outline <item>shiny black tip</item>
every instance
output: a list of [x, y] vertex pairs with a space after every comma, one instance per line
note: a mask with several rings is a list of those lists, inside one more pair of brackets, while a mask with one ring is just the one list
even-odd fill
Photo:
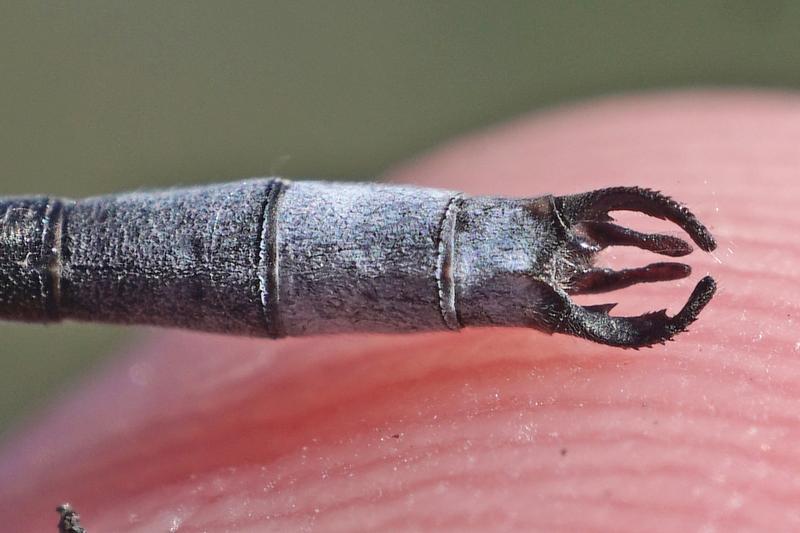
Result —
[[687, 264], [668, 262], [654, 263], [647, 266], [617, 271], [592, 266], [594, 254], [608, 246], [633, 246], [664, 255], [675, 257], [686, 255], [692, 251], [692, 247], [682, 239], [667, 235], [641, 233], [612, 223], [608, 212], [623, 210], [640, 212], [657, 218], [669, 220], [684, 229], [701, 250], [710, 251], [716, 248], [716, 243], [709, 231], [688, 209], [674, 200], [656, 191], [637, 187], [614, 187], [580, 194], [558, 197], [553, 200], [558, 220], [573, 240], [573, 251], [584, 259], [584, 266], [575, 269], [562, 286], [554, 287], [550, 304], [553, 330], [579, 336], [599, 343], [626, 348], [639, 348], [665, 342], [686, 329], [697, 317], [716, 292], [716, 282], [710, 277], [705, 277], [698, 283], [684, 307], [671, 318], [662, 310], [631, 317], [615, 317], [608, 314], [614, 304], [604, 304], [582, 307], [569, 300], [569, 294], [591, 294], [617, 290], [636, 284], [680, 279], [690, 275], [691, 269]]
[[676, 314], [670, 318], [664, 310], [631, 317], [615, 317], [608, 314], [612, 304], [582, 307], [569, 301], [565, 295], [562, 296], [566, 309], [566, 316], [561, 319], [556, 331], [567, 333], [603, 344], [620, 347], [636, 349], [664, 343], [687, 329], [690, 324], [696, 320], [699, 314], [712, 298], [716, 290], [716, 283], [713, 278], [706, 276], [698, 283], [684, 307]]
[[691, 274], [691, 266], [682, 263], [666, 262], [661, 262], [642, 267], [616, 271], [606, 268], [590, 268], [579, 272], [574, 278], [567, 290], [570, 294], [593, 294], [617, 290], [641, 283], [650, 283], [675, 280], [687, 277]]
[[[669, 220], [682, 228], [703, 251], [712, 251], [718, 246], [710, 232], [689, 209], [671, 198], [657, 191], [638, 187], [613, 187], [579, 194], [557, 197], [558, 207], [565, 218], [576, 223], [581, 221], [596, 222], [606, 222], [610, 220], [608, 213], [612, 211], [634, 211], [643, 213], [656, 218]], [[645, 248], [648, 242], [642, 242]]]

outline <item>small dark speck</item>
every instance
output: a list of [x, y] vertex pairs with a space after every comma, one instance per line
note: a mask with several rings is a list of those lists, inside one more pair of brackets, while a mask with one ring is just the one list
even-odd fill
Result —
[[659, 424], [658, 420], [653, 420], [653, 425], [657, 425]]
[[72, 508], [70, 504], [66, 503], [57, 507], [60, 517], [58, 528], [59, 533], [86, 533], [86, 529], [80, 525], [80, 515]]
[[567, 448], [561, 448], [560, 451], [560, 455], [562, 456], [566, 456], [568, 451]]
[[391, 438], [398, 439], [400, 438], [400, 434], [398, 433], [391, 435]]

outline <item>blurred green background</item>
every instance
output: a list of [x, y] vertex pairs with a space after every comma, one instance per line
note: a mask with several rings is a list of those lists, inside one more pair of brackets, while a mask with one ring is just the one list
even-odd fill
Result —
[[[800, 3], [760, 1], [603, 2], [437, 1], [343, 2], [3, 2], [0, 12], [0, 194], [48, 193], [77, 196], [129, 189], [274, 174], [352, 179], [379, 175], [384, 169], [457, 134], [556, 103], [613, 92], [660, 88], [728, 85], [794, 87], [800, 85]], [[92, 365], [128, 344], [141, 330], [71, 324], [46, 327], [0, 323], [0, 437], [22, 417], [69, 387]]]

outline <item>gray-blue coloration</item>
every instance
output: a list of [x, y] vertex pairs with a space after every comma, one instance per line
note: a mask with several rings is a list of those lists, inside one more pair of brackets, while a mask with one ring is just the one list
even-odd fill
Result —
[[682, 310], [671, 318], [661, 311], [636, 317], [610, 317], [611, 305], [581, 307], [570, 301], [569, 294], [609, 291], [637, 283], [676, 279], [689, 275], [689, 267], [680, 263], [656, 263], [644, 268], [615, 271], [592, 266], [595, 254], [609, 245], [635, 246], [673, 257], [692, 252], [687, 242], [668, 235], [642, 234], [612, 223], [608, 211], [634, 210], [677, 223], [705, 251], [716, 247], [710, 233], [685, 207], [654, 191], [630, 187], [610, 188], [577, 195], [517, 199], [463, 196], [454, 192], [407, 186], [289, 181], [267, 178], [210, 186], [99, 197], [75, 201], [41, 197], [0, 199], [0, 318], [43, 322], [70, 319], [180, 327], [208, 331], [273, 337], [346, 332], [403, 332], [456, 329], [468, 326], [516, 326], [567, 333], [614, 346], [641, 347], [668, 340], [691, 324], [716, 290], [712, 278], [703, 278]]
[[277, 234], [277, 289], [280, 324], [277, 328], [279, 334], [296, 335], [350, 331], [401, 332], [444, 328], [437, 285], [437, 257], [439, 253], [440, 226], [453, 193], [431, 189], [378, 185], [299, 182], [287, 187], [281, 199], [276, 220]]

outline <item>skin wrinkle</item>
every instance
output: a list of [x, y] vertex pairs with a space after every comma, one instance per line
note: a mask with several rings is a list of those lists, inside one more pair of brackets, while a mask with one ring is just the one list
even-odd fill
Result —
[[[272, 516], [274, 517], [276, 515], [273, 514]], [[352, 502], [351, 501], [351, 503], [352, 503]]]
[[[698, 278], [708, 271], [720, 280], [720, 293], [688, 333], [664, 347], [629, 353], [513, 328], [413, 336], [336, 337], [276, 342], [166, 334], [131, 356], [117, 360], [107, 372], [61, 403], [0, 451], [0, 504], [10, 530], [48, 530], [55, 521], [54, 505], [71, 499], [88, 530], [166, 530], [172, 518], [180, 518], [182, 532], [207, 529], [344, 531], [353, 530], [528, 530], [579, 531], [792, 530], [799, 526], [800, 476], [800, 372], [795, 321], [800, 307], [791, 239], [765, 247], [761, 242], [792, 233], [800, 216], [787, 208], [797, 202], [800, 188], [791, 186], [800, 157], [786, 142], [772, 146], [764, 137], [796, 138], [800, 133], [800, 97], [703, 93], [611, 99], [550, 112], [469, 138], [395, 172], [395, 178], [489, 194], [560, 194], [616, 184], [642, 184], [685, 200], [719, 239], [718, 261], [697, 252], [688, 258]], [[630, 309], [679, 306], [694, 283], [689, 280], [621, 292], [620, 314]], [[616, 249], [599, 262], [642, 260], [628, 250]], [[735, 166], [721, 164], [727, 153], [736, 155]], [[289, 519], [265, 518], [289, 512]]]
[[[676, 468], [670, 465], [645, 471], [633, 470], [626, 471], [624, 467], [615, 466], [606, 468], [587, 469], [575, 474], [576, 481], [586, 485], [588, 481], [595, 479], [606, 481], [610, 479], [618, 478], [622, 480], [621, 484], [634, 482], [643, 477], [657, 475], [661, 479], [677, 478], [683, 481], [693, 476], [699, 480], [705, 479], [701, 468]], [[467, 475], [436, 476], [420, 479], [399, 489], [381, 492], [381, 505], [403, 500], [409, 493], [418, 493], [423, 489], [443, 484], [453, 485], [475, 483], [476, 480], [497, 481], [491, 472], [484, 474], [472, 472]], [[522, 486], [525, 478], [536, 478], [543, 482], [541, 489], [553, 484], [554, 488], [549, 496], [549, 501], [558, 501], [560, 493], [572, 491], [568, 489], [558, 489], [558, 485], [567, 484], [571, 481], [571, 476], [560, 473], [555, 476], [549, 468], [521, 470], [517, 479], [503, 479], [502, 483], [510, 490], [515, 481]], [[663, 502], [635, 502], [619, 499], [618, 503], [620, 507], [628, 507], [643, 512], [656, 512], [683, 513], [688, 516], [702, 508], [702, 503], [671, 504]], [[356, 505], [372, 502], [368, 494], [339, 501], [335, 505], [310, 504], [305, 508], [298, 509], [285, 513], [270, 513], [271, 518], [294, 518], [308, 512], [310, 507], [318, 509], [320, 513], [327, 513], [350, 509]], [[591, 502], [594, 498], [589, 494], [568, 494], [560, 497], [567, 501]], [[779, 503], [788, 504], [794, 503], [790, 497]], [[598, 492], [590, 489], [586, 492]], [[607, 501], [613, 498], [603, 497]], [[448, 514], [445, 509], [441, 514]]]
[[[382, 491], [380, 505], [389, 504], [400, 501], [410, 493], [418, 493], [424, 489], [444, 484], [456, 486], [463, 484], [473, 483], [477, 480], [495, 481], [495, 476], [489, 471], [484, 476], [480, 473], [470, 472], [470, 474], [454, 475], [444, 477], [436, 476], [419, 479], [396, 490]], [[306, 508], [296, 509], [290, 512], [282, 513], [270, 513], [271, 518], [294, 518], [308, 512], [310, 507], [318, 509], [320, 513], [330, 513], [349, 509], [360, 504], [375, 503], [368, 494], [341, 500], [332, 505], [316, 504], [309, 504]], [[682, 475], [687, 473], [692, 474], [698, 473], [699, 469], [684, 469], [677, 471], [668, 468], [660, 469], [655, 468], [647, 472], [627, 472], [616, 470], [611, 474], [610, 469], [599, 469], [595, 472], [587, 471], [585, 475], [581, 475], [584, 481], [593, 477], [601, 479], [607, 479], [611, 477], [628, 478], [636, 478], [643, 475], [664, 474]], [[562, 474], [558, 476], [541, 476], [548, 473], [547, 469], [521, 471], [518, 479], [502, 479], [509, 489], [515, 481], [520, 484], [524, 483], [523, 479], [535, 477], [546, 482], [554, 479], [558, 482], [568, 481], [569, 477]], [[653, 506], [661, 505], [662, 510], [673, 512], [691, 510], [696, 511], [698, 506], [683, 505], [666, 506], [662, 503]], [[587, 501], [587, 495], [573, 496], [568, 500], [573, 501]], [[648, 510], [648, 505], [639, 505], [639, 510]], [[448, 510], [443, 510], [441, 514], [446, 515]]]
[[[638, 468], [632, 469], [621, 466], [616, 466], [612, 468], [614, 473], [633, 475], [638, 472], [644, 475], [649, 475], [660, 471], [669, 465], [649, 465], [644, 469]], [[296, 487], [320, 476], [314, 476], [310, 473], [302, 475], [296, 473], [292, 475], [291, 486]], [[378, 458], [368, 463], [361, 464], [358, 469], [361, 475], [373, 468], [384, 466]], [[535, 477], [538, 479], [548, 479], [547, 472], [525, 472], [518, 476], [522, 478], [529, 477]], [[593, 436], [589, 435], [580, 441], [574, 441], [571, 447], [580, 449], [582, 444], [591, 444], [593, 441]], [[457, 442], [446, 442], [445, 448], [453, 450], [460, 449]], [[327, 467], [326, 471], [333, 477], [337, 472], [337, 467]], [[290, 488], [276, 483], [272, 488], [275, 490], [281, 490], [281, 488]], [[599, 472], [605, 471], [604, 467], [597, 469], [592, 469], [595, 473], [591, 476], [597, 476]], [[469, 451], [474, 452], [482, 452], [489, 451], [489, 449], [476, 448]], [[697, 459], [698, 468], [692, 471], [700, 471], [699, 465], [703, 464], [703, 460]], [[417, 450], [417, 454], [424, 455], [428, 452], [424, 450]], [[345, 507], [348, 503], [353, 503], [353, 500], [345, 500]], [[506, 446], [520, 447], [516, 445], [510, 444]], [[587, 475], [591, 472], [586, 470]], [[352, 469], [347, 469], [347, 471], [352, 471]]]
[[[365, 497], [351, 499], [336, 505], [335, 510], [346, 510], [354, 505], [361, 503], [370, 503], [369, 497]], [[442, 482], [435, 480], [422, 480], [412, 486], [415, 493], [420, 489], [430, 485], [434, 485]], [[296, 513], [280, 514], [270, 513], [271, 519], [280, 518], [285, 518], [302, 513], [302, 509], [295, 512]], [[315, 505], [315, 507], [321, 513], [327, 513], [334, 509], [319, 505]], [[526, 471], [522, 477], [539, 477], [540, 472]], [[206, 527], [212, 527], [216, 524], [213, 522], [206, 523]], [[387, 496], [385, 492], [382, 496], [383, 503], [383, 496]], [[403, 494], [397, 494], [398, 498]], [[253, 523], [258, 523], [255, 519]], [[380, 528], [375, 528], [375, 530], [380, 530]], [[214, 501], [213, 497], [210, 501]], [[216, 499], [221, 499], [221, 496]], [[669, 508], [674, 511], [674, 508]]]
[[[351, 505], [359, 502], [356, 500], [350, 500], [352, 501], [347, 501], [348, 505]], [[273, 518], [277, 516], [279, 516], [274, 513], [270, 513], [270, 514]], [[535, 475], [537, 473], [535, 472], [526, 472], [526, 474], [531, 474]], [[213, 522], [212, 524], [207, 524], [206, 527], [213, 526]], [[419, 485], [425, 484], [427, 483], [423, 482]], [[337, 508], [342, 508], [342, 506], [337, 506]], [[329, 509], [325, 508], [324, 510], [326, 511]], [[414, 488], [417, 488], [416, 484]], [[346, 506], [343, 507], [346, 508]]]
[[[172, 456], [180, 453], [180, 449], [185, 449], [185, 444], [178, 444], [176, 450], [165, 449], [154, 446], [151, 455], [142, 457], [138, 457], [138, 461], [146, 460], [148, 456], [152, 459], [156, 458], [160, 455]], [[119, 469], [126, 470], [130, 469], [124, 464], [112, 464], [105, 467], [106, 472], [85, 472], [91, 477], [103, 478], [108, 476], [108, 472], [112, 472]], [[313, 420], [322, 420], [328, 418], [328, 414], [323, 412], [316, 416], [308, 417], [304, 415], [303, 418], [306, 418], [306, 425], [315, 426], [319, 423]], [[246, 401], [240, 406], [227, 406], [222, 408], [221, 411], [240, 412], [241, 409], [245, 409], [247, 404], [253, 404], [253, 401]], [[163, 428], [155, 427], [150, 427], [147, 431], [148, 434], [155, 435], [159, 435], [163, 434]], [[230, 431], [223, 431], [219, 438], [222, 441], [226, 440]], [[211, 441], [205, 443], [205, 448], [213, 449], [217, 446]], [[353, 398], [349, 403], [356, 405], [363, 401], [361, 398]], [[283, 425], [280, 421], [276, 421], [274, 426], [279, 427]], [[408, 388], [403, 384], [399, 384], [398, 388]], [[107, 443], [113, 448], [117, 448], [116, 444]], [[240, 430], [240, 439], [248, 435], [242, 435]], [[513, 406], [511, 410], [519, 408], [517, 406]], [[347, 404], [341, 407], [347, 409]], [[478, 372], [483, 374], [486, 370]]]

